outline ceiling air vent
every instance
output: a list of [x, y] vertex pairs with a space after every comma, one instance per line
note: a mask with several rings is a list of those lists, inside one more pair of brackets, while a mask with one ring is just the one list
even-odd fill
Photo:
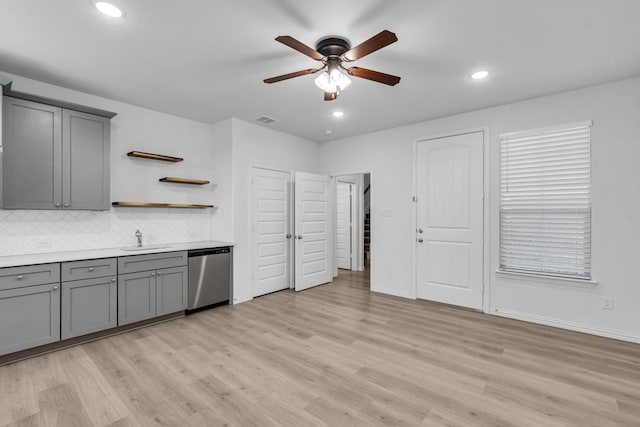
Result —
[[264, 124], [271, 124], [275, 122], [278, 122], [279, 120], [264, 115], [254, 119], [258, 122]]

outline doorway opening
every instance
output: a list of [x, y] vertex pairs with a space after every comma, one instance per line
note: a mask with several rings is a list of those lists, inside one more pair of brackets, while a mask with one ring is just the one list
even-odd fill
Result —
[[335, 181], [335, 201], [334, 205], [335, 225], [335, 259], [334, 263], [335, 269], [334, 274], [338, 279], [339, 283], [368, 290], [370, 289], [371, 246], [371, 176], [368, 172], [359, 174], [339, 175], [334, 177]]

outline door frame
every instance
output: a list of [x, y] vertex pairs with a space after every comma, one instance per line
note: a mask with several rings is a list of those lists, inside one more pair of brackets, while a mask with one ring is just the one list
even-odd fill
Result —
[[[253, 181], [254, 173], [254, 169], [259, 169], [290, 174], [289, 175], [288, 203], [289, 227], [288, 233], [292, 235], [294, 226], [293, 222], [294, 218], [293, 193], [293, 187], [294, 171], [292, 170], [256, 164], [250, 164], [250, 173], [249, 206], [249, 213], [248, 217], [249, 221], [249, 256], [251, 272], [251, 289], [252, 299], [255, 289], [255, 277], [254, 270], [257, 264], [257, 259], [255, 249], [256, 243], [255, 232], [253, 229], [256, 209], [255, 202], [255, 184]], [[295, 274], [293, 237], [288, 241], [289, 257], [289, 289], [293, 289], [294, 285], [294, 279], [293, 274]]]
[[[491, 155], [490, 132], [489, 126], [482, 127], [478, 127], [432, 134], [414, 139], [413, 144], [413, 197], [412, 232], [414, 236], [417, 236], [417, 201], [418, 179], [418, 143], [433, 140], [462, 135], [482, 132], [483, 136], [483, 212], [482, 249], [483, 259], [482, 263], [483, 273], [483, 293], [482, 311], [489, 314], [490, 308], [491, 285], [490, 278], [490, 233], [491, 227], [490, 218], [491, 214], [490, 183], [490, 165]], [[417, 299], [418, 274], [417, 263], [417, 245], [413, 244], [412, 264], [413, 284], [412, 295], [413, 299]]]
[[[359, 230], [358, 241], [358, 248], [359, 253], [357, 269], [353, 269], [353, 271], [364, 271], [364, 198], [363, 196], [364, 188], [358, 188], [358, 226]], [[341, 172], [332, 172], [329, 175], [333, 182], [337, 182], [340, 177], [354, 175], [362, 175], [369, 174], [370, 178], [370, 186], [374, 189], [374, 168], [353, 171]], [[370, 219], [370, 247], [375, 249], [375, 221], [373, 213], [375, 212], [375, 189], [370, 196], [370, 210], [371, 214]], [[370, 263], [370, 283], [373, 283], [375, 268], [374, 263]], [[337, 276], [337, 266], [334, 254], [333, 265], [333, 272]], [[336, 222], [334, 217], [333, 226], [333, 233], [336, 234]], [[335, 218], [335, 206], [332, 208]], [[335, 205], [335, 197], [333, 197], [334, 201]]]
[[[357, 180], [352, 180], [342, 177], [336, 177], [336, 190], [334, 192], [337, 203], [337, 184], [345, 184], [350, 186], [350, 213], [350, 237], [351, 241], [350, 246], [350, 271], [364, 271], [362, 260], [363, 256], [361, 254], [361, 241], [363, 241], [363, 227], [362, 223], [364, 218], [363, 212], [363, 209], [360, 192], [362, 191]], [[337, 210], [336, 212], [335, 225], [334, 250], [334, 257], [337, 257]], [[337, 204], [333, 207], [337, 208]]]

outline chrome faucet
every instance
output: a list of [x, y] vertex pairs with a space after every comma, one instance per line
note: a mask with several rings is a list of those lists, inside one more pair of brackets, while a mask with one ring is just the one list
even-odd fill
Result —
[[137, 238], [137, 245], [138, 247], [142, 247], [142, 234], [140, 230], [138, 228], [135, 233], [135, 237]]

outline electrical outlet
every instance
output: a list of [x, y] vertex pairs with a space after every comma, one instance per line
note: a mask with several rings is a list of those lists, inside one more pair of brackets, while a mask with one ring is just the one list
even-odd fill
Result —
[[602, 302], [602, 309], [613, 310], [613, 298], [609, 297], [603, 297]]
[[42, 248], [46, 248], [51, 246], [51, 243], [49, 239], [47, 238], [43, 238], [39, 240], [38, 241], [38, 246]]

